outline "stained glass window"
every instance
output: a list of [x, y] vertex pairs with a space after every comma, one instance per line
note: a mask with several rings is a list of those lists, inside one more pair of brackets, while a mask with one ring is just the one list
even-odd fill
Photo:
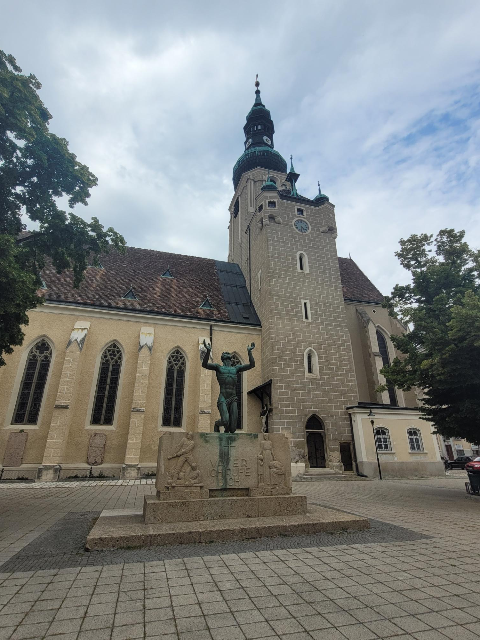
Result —
[[100, 425], [112, 425], [114, 417], [119, 382], [122, 363], [122, 353], [118, 344], [114, 342], [105, 348], [102, 354], [101, 359], [93, 410], [92, 413], [91, 424]]
[[[238, 411], [237, 430], [242, 428], [242, 402], [243, 384], [242, 373], [237, 374], [236, 389], [237, 405]], [[243, 364], [237, 354], [234, 353], [231, 360], [232, 366], [237, 366]]]
[[49, 369], [52, 357], [52, 349], [49, 343], [44, 339], [37, 342], [31, 349], [28, 355], [18, 397], [13, 419], [13, 424], [37, 424], [39, 414]]
[[[378, 343], [379, 350], [382, 360], [383, 366], [389, 366], [390, 362], [386, 340], [384, 336], [381, 332], [377, 330], [376, 334]], [[394, 387], [389, 385], [388, 389], [389, 399], [391, 405], [397, 406], [398, 404]]]
[[185, 383], [186, 367], [186, 358], [179, 349], [176, 349], [169, 354], [167, 362], [162, 423], [163, 426], [178, 427], [182, 427], [183, 409], [183, 403]]
[[376, 447], [378, 451], [392, 451], [391, 441], [390, 437], [389, 430], [383, 427], [375, 428], [375, 439]]

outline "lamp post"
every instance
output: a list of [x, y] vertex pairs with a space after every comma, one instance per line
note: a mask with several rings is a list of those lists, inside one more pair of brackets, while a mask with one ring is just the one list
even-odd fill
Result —
[[375, 414], [373, 412], [371, 408], [370, 409], [369, 413], [367, 417], [371, 417], [372, 419], [370, 421], [372, 428], [373, 435], [376, 454], [377, 464], [378, 468], [379, 478], [381, 480], [383, 479], [382, 476], [381, 468], [378, 451], [376, 438], [375, 434], [374, 421]]

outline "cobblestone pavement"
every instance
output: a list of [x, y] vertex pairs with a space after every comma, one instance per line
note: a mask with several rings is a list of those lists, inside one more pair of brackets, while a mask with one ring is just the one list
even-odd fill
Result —
[[466, 496], [463, 474], [440, 479], [357, 482], [322, 482], [294, 484], [294, 492], [307, 494], [309, 501], [373, 518], [373, 529], [359, 537], [347, 534], [311, 537], [303, 547], [297, 538], [270, 539], [267, 549], [244, 550], [258, 542], [197, 547], [198, 555], [183, 555], [180, 547], [170, 548], [170, 557], [159, 559], [166, 549], [152, 549], [152, 560], [141, 562], [118, 557], [114, 563], [9, 572], [6, 568], [32, 549], [39, 561], [49, 553], [49, 540], [81, 538], [80, 523], [105, 508], [141, 508], [144, 495], [154, 491], [153, 483], [65, 483], [53, 485], [0, 485], [0, 554], [0, 617], [0, 640], [54, 638], [58, 640], [84, 640], [156, 638], [167, 640], [254, 640], [262, 638], [289, 640], [365, 640], [388, 637], [397, 640], [473, 639], [480, 637], [480, 498]]

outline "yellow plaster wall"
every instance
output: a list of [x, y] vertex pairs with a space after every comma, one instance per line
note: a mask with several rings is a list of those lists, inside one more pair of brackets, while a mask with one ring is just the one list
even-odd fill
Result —
[[[0, 428], [0, 464], [9, 433], [24, 428], [30, 432], [23, 463], [41, 464], [65, 355], [65, 348], [75, 323], [80, 320], [91, 322], [80, 359], [73, 398], [69, 412], [71, 419], [64, 464], [86, 463], [89, 437], [95, 432], [106, 433], [107, 439], [104, 464], [124, 464], [138, 357], [139, 334], [142, 326], [152, 326], [155, 332], [146, 402], [140, 461], [144, 464], [156, 463], [158, 440], [162, 432], [161, 419], [167, 355], [173, 348], [180, 347], [187, 356], [187, 372], [184, 409], [184, 429], [194, 432], [198, 427], [200, 379], [199, 337], [209, 339], [210, 325], [206, 323], [163, 323], [151, 318], [128, 316], [124, 318], [76, 313], [70, 307], [55, 312], [42, 310], [31, 311], [30, 323], [25, 329], [26, 337], [23, 345], [7, 358], [7, 365], [0, 370], [0, 426], [5, 427], [13, 410], [8, 409], [12, 397], [17, 395], [19, 379], [15, 385], [19, 363], [23, 353], [40, 336], [47, 336], [55, 345], [51, 376], [47, 383], [38, 427], [32, 428], [15, 425], [14, 429]], [[94, 392], [97, 380], [99, 357], [105, 346], [113, 340], [118, 341], [124, 352], [120, 384], [113, 427], [89, 425]], [[263, 382], [261, 370], [261, 334], [259, 329], [237, 330], [213, 325], [213, 354], [215, 361], [219, 362], [222, 351], [236, 351], [243, 362], [247, 362], [246, 346], [253, 341], [257, 344], [254, 353], [256, 368], [248, 373], [243, 393]], [[260, 401], [248, 395], [249, 431], [260, 431]], [[218, 384], [212, 375], [212, 399], [211, 430], [218, 416], [216, 405], [218, 394]]]
[[[435, 436], [431, 433], [431, 424], [417, 418], [402, 417], [390, 418], [379, 417], [374, 419], [374, 424], [375, 428], [385, 427], [389, 430], [393, 453], [379, 452], [380, 459], [385, 461], [406, 462], [416, 462], [423, 461], [434, 462], [438, 460], [435, 440]], [[370, 418], [361, 418], [362, 429], [364, 434], [367, 460], [375, 460], [376, 457], [372, 426], [370, 422]], [[420, 429], [425, 451], [416, 453], [410, 452], [407, 435], [407, 429], [411, 427]]]

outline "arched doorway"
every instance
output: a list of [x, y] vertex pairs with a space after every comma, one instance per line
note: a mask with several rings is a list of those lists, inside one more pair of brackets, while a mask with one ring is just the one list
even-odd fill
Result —
[[307, 448], [309, 464], [311, 468], [325, 468], [326, 466], [325, 446], [324, 437], [324, 426], [321, 420], [316, 416], [311, 416], [306, 423], [306, 430]]

